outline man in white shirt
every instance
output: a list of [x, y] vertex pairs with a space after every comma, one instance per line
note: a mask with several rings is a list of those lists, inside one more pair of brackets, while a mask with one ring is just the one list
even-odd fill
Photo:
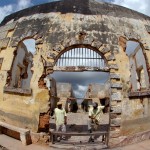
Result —
[[[57, 108], [55, 108], [54, 112], [55, 116], [56, 130], [57, 131], [67, 132], [66, 131], [67, 117], [67, 116], [66, 112], [64, 108], [62, 108], [62, 103], [60, 102], [57, 103]], [[60, 141], [60, 137], [57, 137], [57, 141]], [[62, 137], [62, 139], [65, 139], [65, 137]]]
[[[100, 121], [101, 115], [103, 113], [102, 110], [103, 110], [105, 106], [98, 106], [98, 104], [99, 103], [95, 102], [93, 104], [93, 108], [92, 106], [89, 110], [88, 126], [88, 130], [91, 134], [92, 132], [92, 131], [97, 129], [98, 126]], [[89, 140], [90, 143], [91, 141], [94, 142], [94, 138], [91, 136]]]

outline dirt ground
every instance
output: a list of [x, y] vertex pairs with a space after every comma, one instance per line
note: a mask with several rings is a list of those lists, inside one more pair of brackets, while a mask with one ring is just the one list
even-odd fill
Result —
[[[88, 116], [88, 112], [83, 112], [80, 108], [77, 113], [67, 113], [67, 131], [82, 132], [84, 132], [88, 131], [87, 124]], [[100, 125], [97, 130], [100, 131], [106, 131], [108, 130], [109, 118], [109, 114], [107, 113], [103, 114], [102, 114], [101, 118]], [[71, 136], [68, 140], [69, 143], [87, 143], [89, 139], [89, 137], [85, 136], [73, 136], [72, 138]], [[55, 129], [55, 123], [54, 123], [55, 121], [53, 116], [50, 121], [51, 123], [50, 122], [50, 127], [51, 129]], [[101, 137], [96, 139], [97, 143], [99, 140], [99, 142], [101, 141]]]
[[4, 147], [0, 145], [0, 150], [9, 150]]

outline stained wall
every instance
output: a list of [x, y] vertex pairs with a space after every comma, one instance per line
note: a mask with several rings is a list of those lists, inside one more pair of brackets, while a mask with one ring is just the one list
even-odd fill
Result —
[[[110, 74], [111, 96], [110, 95], [111, 100], [110, 104], [111, 109], [110, 116], [110, 131], [109, 144], [114, 145], [123, 141], [126, 137], [149, 130], [150, 121], [149, 120], [149, 96], [148, 91], [144, 97], [132, 96], [132, 101], [129, 95], [131, 86], [130, 79], [131, 74], [130, 70], [129, 59], [125, 52], [126, 41], [132, 39], [136, 40], [142, 45], [144, 56], [146, 59], [146, 63], [148, 70], [148, 76], [150, 73], [149, 67], [150, 59], [150, 18], [136, 12], [115, 5], [111, 5], [103, 3], [99, 3], [94, 1], [88, 1], [80, 7], [78, 7], [78, 1], [74, 0], [72, 5], [75, 5], [77, 9], [68, 11], [66, 1], [53, 3], [58, 6], [55, 11], [40, 13], [40, 8], [38, 12], [31, 12], [32, 16], [25, 10], [5, 18], [1, 25], [0, 32], [3, 33], [0, 38], [1, 40], [0, 49], [1, 47], [0, 57], [4, 58], [1, 70], [0, 71], [0, 119], [14, 125], [28, 128], [35, 132], [38, 130], [39, 114], [43, 112], [47, 112], [49, 109], [49, 91], [45, 88], [39, 88], [38, 82], [42, 75], [48, 74], [53, 72], [53, 68], [59, 56], [69, 48], [75, 45], [91, 47], [102, 55], [106, 59]], [[36, 42], [36, 53], [33, 58], [33, 65], [32, 69], [33, 73], [30, 84], [30, 88], [32, 89], [32, 93], [27, 96], [25, 94], [15, 93], [5, 93], [3, 90], [6, 84], [8, 73], [12, 71], [12, 66], [14, 59], [14, 51], [18, 48], [18, 43], [27, 38], [33, 38]], [[85, 4], [91, 7], [89, 12], [84, 11]], [[66, 12], [61, 12], [61, 7], [66, 7]], [[100, 13], [98, 8], [103, 8]], [[107, 8], [107, 14], [106, 12], [104, 8]], [[32, 10], [36, 11], [39, 9], [34, 9]], [[53, 8], [50, 3], [50, 8]], [[119, 10], [121, 11], [119, 15]], [[136, 93], [131, 93], [132, 95]]]

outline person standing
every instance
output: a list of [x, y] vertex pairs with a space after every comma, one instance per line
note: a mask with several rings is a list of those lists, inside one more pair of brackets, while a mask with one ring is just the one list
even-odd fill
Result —
[[[93, 130], [97, 130], [100, 120], [102, 112], [103, 114], [102, 110], [103, 110], [105, 106], [98, 106], [98, 103], [96, 102], [94, 102], [92, 106], [94, 106], [90, 108], [89, 111], [88, 126], [88, 130], [91, 134]], [[94, 142], [94, 137], [91, 136], [89, 139], [89, 142]]]
[[[56, 107], [54, 111], [55, 119], [56, 127], [56, 131], [59, 131], [66, 132], [67, 117], [67, 116], [66, 112], [64, 108], [62, 108], [62, 103], [60, 102], [57, 103], [57, 109]], [[60, 141], [60, 137], [61, 136], [57, 137], [57, 141]], [[65, 139], [65, 136], [62, 136], [62, 139]]]

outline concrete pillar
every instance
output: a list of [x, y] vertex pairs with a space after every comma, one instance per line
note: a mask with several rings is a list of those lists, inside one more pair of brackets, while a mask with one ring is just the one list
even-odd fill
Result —
[[27, 141], [26, 134], [22, 133], [20, 133], [20, 139], [23, 145], [27, 145]]

